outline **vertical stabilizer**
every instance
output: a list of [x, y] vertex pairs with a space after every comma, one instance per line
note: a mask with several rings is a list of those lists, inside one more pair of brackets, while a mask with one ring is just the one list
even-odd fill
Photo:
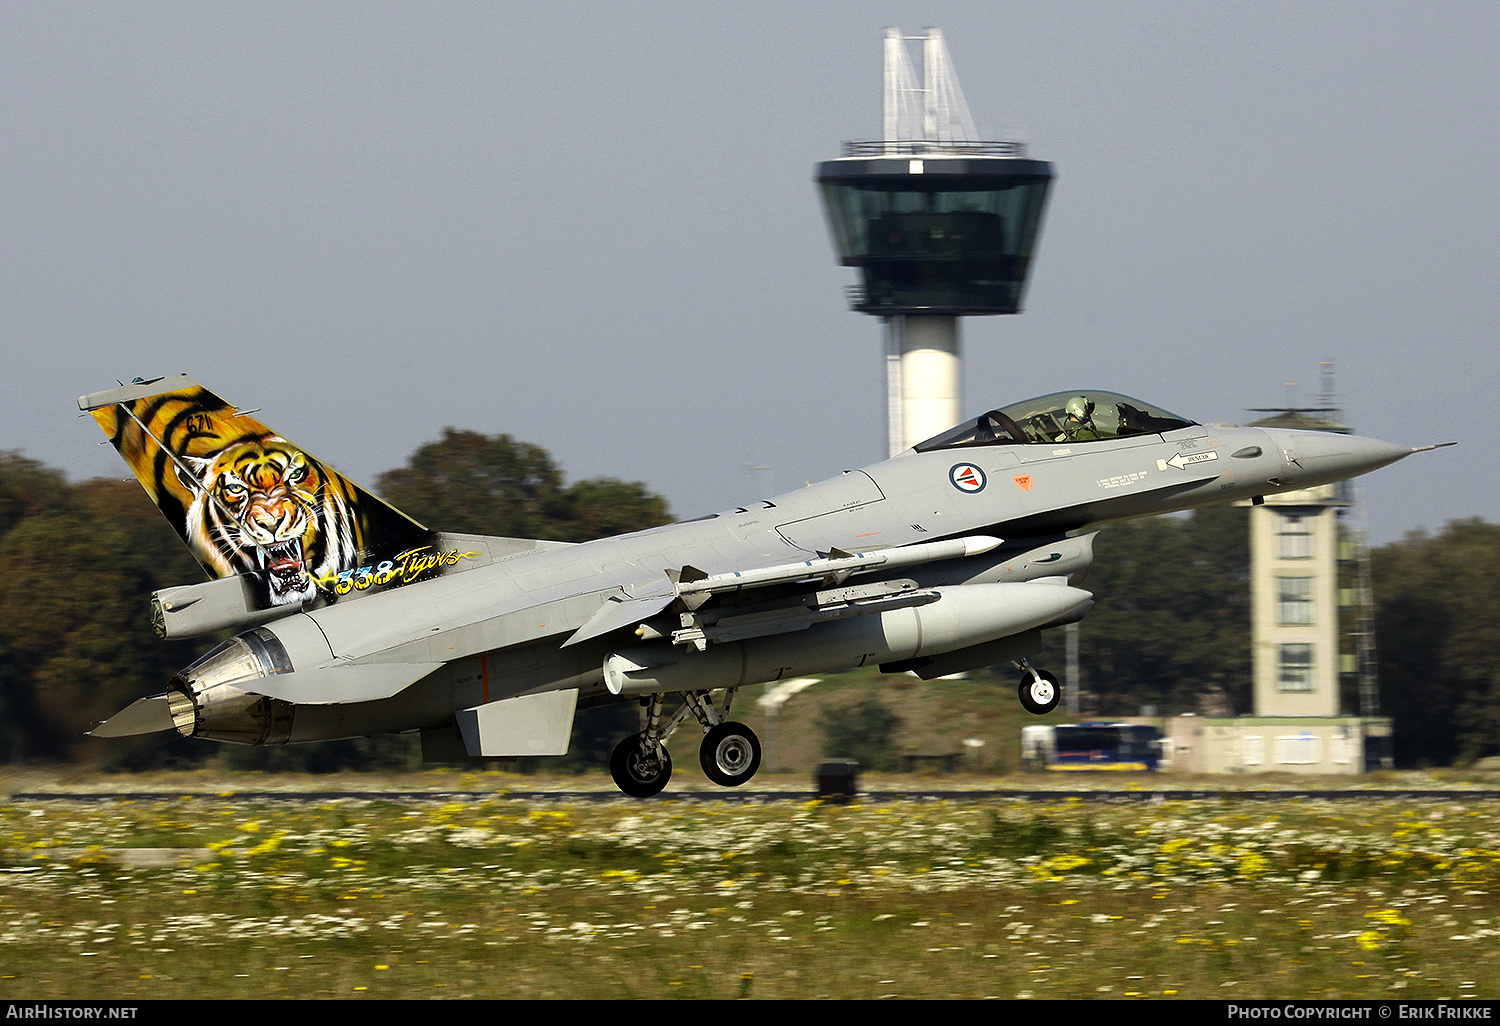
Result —
[[355, 592], [396, 586], [437, 574], [444, 563], [435, 551], [438, 536], [256, 420], [244, 414], [185, 375], [134, 383], [80, 398], [79, 406], [94, 417], [148, 494], [211, 577], [247, 576], [260, 607], [299, 606], [317, 600], [332, 601]]

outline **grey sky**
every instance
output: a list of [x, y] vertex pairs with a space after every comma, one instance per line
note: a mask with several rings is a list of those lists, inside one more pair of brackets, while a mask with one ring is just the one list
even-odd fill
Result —
[[933, 3], [137, 4], [6, 3], [0, 10], [0, 347], [8, 384], [0, 398], [0, 444], [81, 476], [124, 473], [72, 400], [122, 379], [186, 371], [365, 484], [451, 425], [519, 437], [546, 446], [570, 475], [645, 480], [683, 517], [722, 508], [881, 458], [883, 402], [878, 321], [845, 310], [841, 289], [855, 274], [835, 264], [811, 174], [846, 139], [879, 136], [882, 27], [943, 27], [969, 105], [984, 134], [1021, 134], [1058, 172], [1024, 314], [966, 320], [966, 413], [1073, 385], [1126, 391], [1198, 420], [1248, 421], [1255, 406], [1319, 399], [1318, 361], [1335, 361], [1338, 400], [1360, 432], [1414, 445], [1460, 438], [1460, 447], [1414, 457], [1365, 480], [1376, 541], [1467, 515], [1499, 520], [1500, 362], [1492, 336], [1500, 243], [1498, 7], [1464, 3]]

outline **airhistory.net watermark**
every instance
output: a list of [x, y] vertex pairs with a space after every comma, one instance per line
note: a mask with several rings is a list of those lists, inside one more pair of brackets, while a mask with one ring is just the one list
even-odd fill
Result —
[[139, 1006], [127, 1005], [111, 1005], [33, 1002], [14, 1002], [6, 1004], [5, 1019], [135, 1019]]

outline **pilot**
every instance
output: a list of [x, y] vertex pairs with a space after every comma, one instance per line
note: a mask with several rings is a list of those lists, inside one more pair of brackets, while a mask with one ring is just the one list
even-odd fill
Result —
[[1103, 437], [1091, 418], [1096, 405], [1089, 397], [1080, 395], [1068, 399], [1065, 404], [1062, 431], [1054, 440], [1058, 442], [1095, 440]]

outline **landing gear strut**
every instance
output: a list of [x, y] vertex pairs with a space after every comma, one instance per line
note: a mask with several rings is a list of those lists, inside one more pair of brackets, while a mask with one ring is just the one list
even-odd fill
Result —
[[710, 781], [723, 786], [741, 786], [753, 777], [761, 764], [761, 748], [758, 738], [748, 726], [727, 719], [735, 689], [726, 692], [722, 710], [716, 708], [708, 691], [683, 692], [683, 704], [669, 720], [663, 722], [663, 694], [654, 694], [643, 700], [648, 710], [645, 729], [622, 740], [611, 757], [611, 774], [623, 792], [634, 797], [650, 797], [660, 792], [670, 779], [672, 764], [664, 743], [690, 714], [695, 717], [705, 734], [699, 750], [700, 764]]
[[1036, 715], [1043, 715], [1055, 709], [1061, 699], [1061, 691], [1057, 677], [1049, 672], [1035, 670], [1024, 658], [1016, 662], [1023, 673], [1018, 688], [1018, 695], [1021, 705], [1029, 712]]
[[671, 758], [664, 745], [666, 738], [676, 726], [676, 718], [662, 730], [663, 695], [655, 694], [648, 699], [645, 729], [638, 734], [626, 737], [617, 745], [611, 756], [610, 767], [613, 779], [622, 792], [635, 798], [647, 798], [658, 794], [670, 780], [672, 769]]

